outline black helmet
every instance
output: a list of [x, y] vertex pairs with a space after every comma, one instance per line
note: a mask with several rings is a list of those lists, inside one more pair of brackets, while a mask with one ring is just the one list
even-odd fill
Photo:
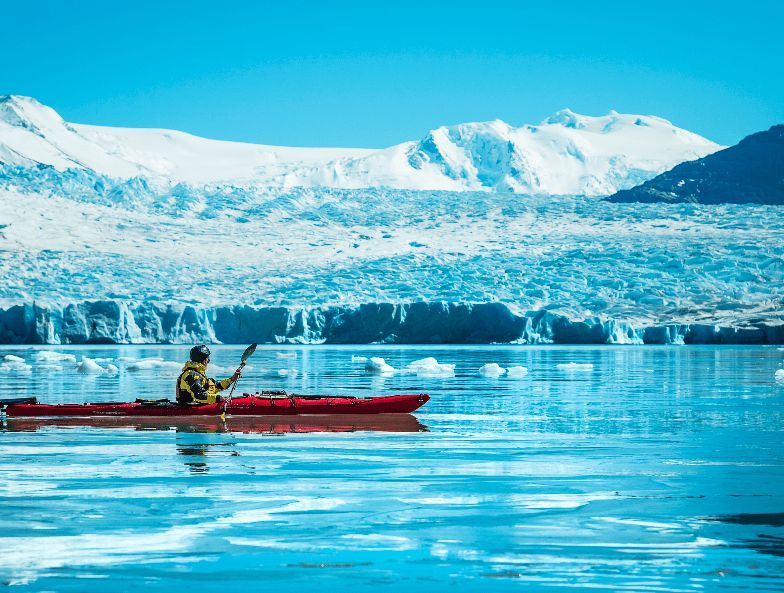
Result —
[[194, 362], [201, 363], [205, 362], [210, 356], [210, 352], [209, 348], [205, 345], [199, 345], [192, 348], [190, 352], [190, 360]]

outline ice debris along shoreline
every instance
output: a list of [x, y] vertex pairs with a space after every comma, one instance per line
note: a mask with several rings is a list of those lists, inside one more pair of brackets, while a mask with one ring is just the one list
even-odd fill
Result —
[[307, 308], [234, 306], [199, 308], [187, 305], [137, 304], [124, 301], [91, 301], [56, 307], [19, 305], [0, 310], [0, 344], [100, 344], [205, 343], [350, 344], [382, 343], [395, 344], [478, 344], [501, 343], [542, 344], [784, 344], [784, 320], [730, 327], [701, 323], [684, 323], [656, 325], [601, 319], [574, 320], [548, 311], [516, 312], [503, 303], [465, 303], [421, 302], [398, 304], [386, 303]]

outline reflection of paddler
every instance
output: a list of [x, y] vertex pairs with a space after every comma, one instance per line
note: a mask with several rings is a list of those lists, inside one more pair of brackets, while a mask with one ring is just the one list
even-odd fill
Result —
[[[208, 444], [194, 444], [196, 445], [184, 446], [177, 445], [177, 453], [184, 456], [191, 457], [205, 457], [207, 453]], [[184, 464], [189, 468], [192, 473], [206, 473], [210, 470], [206, 462], [207, 461], [185, 461]]]
[[249, 434], [269, 434], [370, 431], [387, 432], [424, 432], [429, 430], [410, 414], [389, 414], [367, 415], [336, 414], [332, 415], [288, 416], [231, 416], [223, 420], [219, 417], [200, 416], [195, 417], [84, 417], [40, 418], [7, 418], [5, 428], [10, 431], [31, 432], [47, 427], [86, 427], [145, 430], [175, 430], [185, 433], [220, 433], [233, 432]]

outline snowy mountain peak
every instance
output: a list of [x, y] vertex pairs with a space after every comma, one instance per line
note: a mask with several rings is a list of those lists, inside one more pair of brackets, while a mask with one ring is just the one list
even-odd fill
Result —
[[25, 167], [44, 164], [59, 170], [81, 169], [116, 178], [149, 177], [195, 185], [230, 184], [239, 186], [364, 188], [377, 187], [420, 190], [499, 191], [533, 194], [572, 194], [605, 195], [638, 184], [683, 161], [697, 159], [722, 147], [657, 117], [614, 113], [596, 117], [581, 115], [564, 108], [537, 125], [513, 126], [501, 120], [436, 127], [418, 141], [409, 141], [384, 149], [291, 148], [211, 140], [171, 130], [118, 128], [66, 123], [55, 111], [32, 98], [12, 95], [0, 97], [0, 164]]
[[61, 117], [51, 108], [42, 104], [32, 97], [17, 95], [2, 95], [0, 98], [0, 121], [10, 126], [32, 129], [52, 122], [61, 124], [64, 123]]
[[542, 121], [542, 125], [561, 125], [570, 128], [580, 128], [584, 127], [584, 121], [585, 117], [572, 111], [571, 109], [566, 108], [558, 111]]

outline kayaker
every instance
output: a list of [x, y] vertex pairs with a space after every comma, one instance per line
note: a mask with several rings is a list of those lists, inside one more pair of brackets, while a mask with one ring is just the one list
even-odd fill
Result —
[[220, 401], [218, 393], [230, 387], [241, 375], [241, 370], [237, 369], [231, 377], [220, 381], [210, 378], [206, 375], [211, 353], [206, 345], [199, 345], [192, 348], [190, 352], [190, 360], [186, 362], [176, 384], [176, 399], [179, 404], [206, 404]]

